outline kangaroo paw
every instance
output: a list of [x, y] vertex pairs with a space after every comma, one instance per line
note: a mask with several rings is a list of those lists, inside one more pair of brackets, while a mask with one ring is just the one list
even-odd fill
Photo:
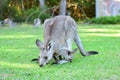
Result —
[[38, 58], [35, 58], [31, 60], [31, 62], [36, 61], [38, 61]]
[[71, 62], [73, 61], [64, 60], [60, 60], [56, 63], [60, 64], [69, 63], [67, 62]]
[[72, 62], [72, 60], [58, 60], [60, 61], [56, 61], [52, 63], [52, 65], [57, 64], [62, 64], [70, 62]]
[[53, 62], [52, 65], [57, 64], [58, 64], [57, 60], [56, 62]]

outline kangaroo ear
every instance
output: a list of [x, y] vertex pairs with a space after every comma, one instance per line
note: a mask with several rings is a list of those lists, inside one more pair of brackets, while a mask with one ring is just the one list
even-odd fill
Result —
[[53, 41], [52, 41], [48, 42], [48, 44], [46, 45], [46, 49], [49, 50], [51, 49], [53, 45]]
[[44, 44], [38, 39], [37, 38], [36, 43], [37, 47], [41, 49], [45, 48], [44, 47]]
[[77, 52], [78, 48], [72, 50], [72, 51], [65, 47], [64, 47], [60, 49], [60, 51], [63, 50], [68, 52], [68, 55], [76, 53], [76, 50]]
[[78, 48], [77, 48], [73, 50], [70, 52], [73, 54], [77, 52]]

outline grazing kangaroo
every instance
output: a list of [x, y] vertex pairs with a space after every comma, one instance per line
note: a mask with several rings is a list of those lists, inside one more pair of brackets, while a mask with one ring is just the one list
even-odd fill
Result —
[[72, 47], [72, 40], [73, 42], [73, 39], [76, 44], [80, 52], [83, 56], [86, 56], [94, 54], [98, 54], [98, 52], [96, 51], [92, 51], [86, 52], [83, 47], [81, 40], [78, 34], [77, 29], [76, 23], [73, 18], [69, 17], [71, 16], [60, 15], [55, 17], [54, 18], [45, 20], [44, 25], [44, 43], [43, 43], [39, 40], [37, 38], [36, 43], [36, 45], [39, 47], [40, 51], [39, 57], [38, 61], [40, 66], [41, 67], [47, 64], [53, 57], [53, 55], [57, 53], [59, 55], [60, 48], [61, 49], [65, 49], [62, 47], [66, 47], [69, 50], [71, 51]]
[[[71, 51], [64, 47], [65, 48], [61, 48], [58, 53], [54, 54], [53, 57], [55, 60], [56, 61], [51, 64], [62, 64], [68, 62], [72, 62], [72, 56], [77, 50], [77, 48]], [[31, 62], [36, 61], [38, 63], [39, 62], [39, 58], [35, 58], [31, 60]]]
[[39, 27], [41, 23], [41, 20], [39, 18], [35, 18], [37, 19], [34, 19], [34, 23], [33, 27]]
[[4, 20], [4, 24], [9, 24], [9, 25], [11, 28], [16, 26], [16, 22], [15, 24], [12, 20], [13, 19], [7, 18]]

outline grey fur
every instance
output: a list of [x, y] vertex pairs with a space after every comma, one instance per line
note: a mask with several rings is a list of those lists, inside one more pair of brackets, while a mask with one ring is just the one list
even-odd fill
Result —
[[[36, 43], [37, 45], [40, 49], [40, 54], [39, 65], [43, 65], [42, 66], [49, 62], [53, 57], [54, 53], [58, 53], [56, 54], [59, 55], [59, 50], [64, 47], [65, 47], [69, 50], [71, 51], [72, 47], [72, 41], [74, 40], [76, 44], [77, 45], [80, 52], [83, 56], [85, 56], [93, 54], [97, 54], [99, 52], [93, 51], [86, 52], [83, 47], [82, 43], [77, 31], [77, 28], [75, 20], [69, 16], [61, 15], [55, 17], [54, 18], [45, 20], [44, 25], [44, 41], [43, 43], [39, 40], [37, 38]], [[43, 59], [47, 56], [48, 57], [47, 60]]]

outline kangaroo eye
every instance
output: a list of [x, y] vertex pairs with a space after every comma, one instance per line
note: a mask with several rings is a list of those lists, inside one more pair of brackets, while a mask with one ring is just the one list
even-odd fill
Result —
[[45, 50], [45, 48], [42, 48], [42, 50]]
[[49, 58], [46, 56], [43, 58], [47, 60]]

